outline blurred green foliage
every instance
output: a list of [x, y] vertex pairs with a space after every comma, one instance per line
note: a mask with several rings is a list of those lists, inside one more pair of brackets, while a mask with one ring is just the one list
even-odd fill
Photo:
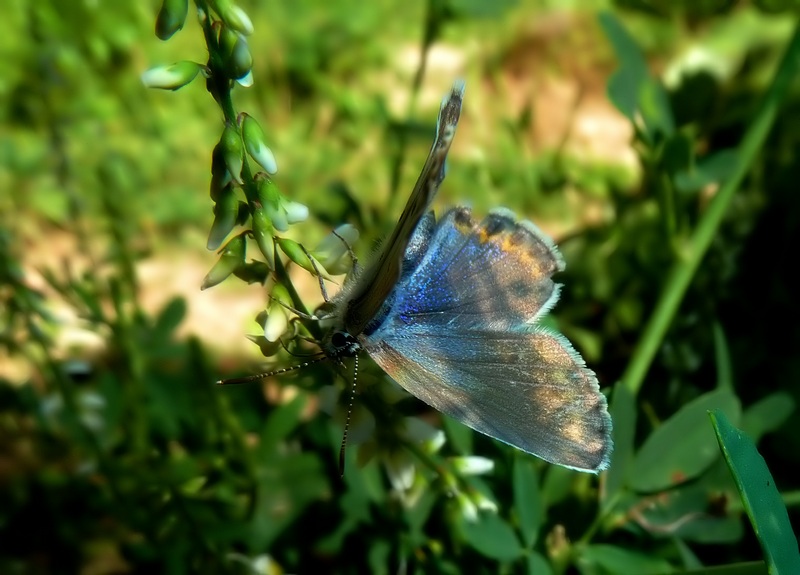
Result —
[[[800, 374], [800, 286], [790, 262], [800, 231], [800, 95], [797, 84], [796, 2], [616, 2], [613, 14], [603, 2], [439, 0], [406, 4], [375, 2], [241, 2], [256, 28], [247, 38], [254, 84], [216, 106], [201, 75], [174, 94], [144, 90], [139, 76], [147, 67], [186, 59], [206, 64], [207, 46], [191, 5], [185, 28], [161, 44], [153, 35], [158, 7], [150, 3], [11, 2], [4, 11], [7, 32], [0, 40], [0, 344], [0, 573], [230, 572], [443, 573], [661, 573], [724, 566], [714, 573], [764, 573], [797, 560], [791, 523], [797, 532]], [[556, 325], [577, 345], [610, 394], [616, 448], [610, 469], [597, 478], [551, 466], [435, 416], [368, 366], [362, 366], [344, 478], [336, 467], [349, 374], [314, 365], [265, 384], [225, 389], [210, 384], [226, 372], [210, 340], [178, 337], [188, 304], [173, 296], [156, 312], [144, 305], [138, 263], [145, 256], [169, 259], [200, 251], [213, 217], [208, 196], [212, 152], [233, 112], [246, 111], [264, 127], [266, 142], [279, 158], [274, 181], [287, 199], [309, 205], [312, 221], [291, 227], [285, 236], [313, 247], [332, 226], [348, 221], [360, 229], [359, 255], [392, 226], [429, 145], [438, 98], [457, 75], [467, 77], [467, 106], [438, 206], [468, 200], [479, 213], [499, 203], [566, 232], [560, 244], [568, 265]], [[630, 126], [637, 167], [575, 153], [562, 133], [554, 145], [538, 146], [530, 135], [555, 111], [536, 109], [533, 90], [515, 79], [573, 73], [586, 90], [601, 88]], [[243, 270], [244, 252], [237, 252], [231, 269], [248, 282], [268, 275], [263, 262]], [[246, 221], [251, 198], [235, 197], [225, 226]], [[473, 454], [493, 460], [493, 472], [478, 476], [462, 468]], [[103, 342], [98, 348], [63, 338], [76, 327]], [[437, 46], [462, 55], [450, 69], [435, 60]], [[517, 91], [526, 102], [517, 113], [497, 102]], [[58, 264], [32, 268], [40, 252], [53, 253]], [[441, 426], [448, 440], [437, 452], [429, 443]], [[159, 19], [161, 38], [176, 25]], [[238, 58], [235, 78], [248, 66]], [[299, 360], [281, 355], [280, 367]]]

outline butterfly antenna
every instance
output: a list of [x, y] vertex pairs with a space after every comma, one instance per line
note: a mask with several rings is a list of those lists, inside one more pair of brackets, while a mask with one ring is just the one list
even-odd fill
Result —
[[215, 385], [234, 385], [243, 384], [263, 379], [269, 377], [286, 373], [300, 369], [329, 359], [326, 355], [297, 365], [268, 372], [236, 378], [225, 379], [217, 381]]
[[[320, 352], [305, 354], [299, 354], [294, 352], [290, 350], [285, 342], [280, 338], [279, 342], [284, 350], [293, 357], [298, 358], [313, 357], [321, 355], [324, 352]], [[313, 340], [311, 340], [312, 343], [317, 343]]]
[[301, 311], [289, 305], [274, 297], [270, 294], [268, 297], [273, 301], [283, 307], [297, 316], [303, 319], [310, 320], [318, 320], [315, 316]]
[[335, 236], [343, 243], [347, 250], [352, 263], [352, 270], [357, 271], [358, 264], [358, 260], [355, 254], [350, 245], [340, 234], [333, 230], [332, 232], [334, 236]]
[[343, 435], [339, 455], [339, 468], [341, 476], [344, 477], [345, 465], [345, 453], [349, 427], [352, 415], [356, 389], [358, 372], [358, 356], [357, 353], [354, 357], [354, 372], [350, 400], [348, 406]]
[[323, 278], [318, 269], [315, 261], [310, 254], [306, 248], [301, 244], [299, 244], [301, 249], [307, 257], [318, 279], [320, 290], [324, 299], [326, 303], [330, 301], [324, 283]]

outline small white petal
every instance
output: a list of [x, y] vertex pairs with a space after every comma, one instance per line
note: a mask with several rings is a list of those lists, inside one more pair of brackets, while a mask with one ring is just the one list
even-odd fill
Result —
[[464, 475], [479, 475], [491, 472], [494, 468], [494, 461], [490, 459], [478, 456], [467, 456], [463, 457], [455, 457], [451, 459], [451, 461], [455, 469]]
[[247, 74], [235, 81], [243, 87], [248, 88], [252, 86], [254, 82], [254, 78], [251, 69]]
[[309, 210], [307, 206], [298, 202], [290, 201], [285, 201], [283, 205], [288, 223], [293, 224], [304, 221], [308, 218]]
[[288, 319], [286, 311], [279, 304], [271, 307], [264, 326], [264, 337], [271, 342], [277, 342], [288, 326]]
[[252, 143], [246, 140], [245, 142], [247, 146], [249, 154], [263, 167], [265, 171], [271, 175], [277, 173], [278, 169], [275, 157], [271, 149], [265, 145], [258, 143]]

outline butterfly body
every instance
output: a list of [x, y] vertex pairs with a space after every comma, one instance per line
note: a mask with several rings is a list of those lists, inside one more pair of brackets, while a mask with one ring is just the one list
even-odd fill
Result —
[[536, 323], [557, 301], [560, 287], [551, 277], [565, 267], [556, 246], [530, 222], [520, 221], [507, 209], [494, 210], [478, 223], [467, 208], [452, 208], [438, 222], [428, 207], [444, 176], [444, 163], [460, 113], [464, 85], [457, 84], [442, 104], [436, 138], [422, 173], [396, 227], [373, 264], [345, 283], [342, 290], [316, 313], [328, 331], [320, 345], [328, 357], [339, 359], [366, 351], [389, 376], [416, 397], [476, 430], [554, 463], [593, 473], [607, 467], [612, 446], [610, 417], [595, 376], [564, 337], [545, 329]]

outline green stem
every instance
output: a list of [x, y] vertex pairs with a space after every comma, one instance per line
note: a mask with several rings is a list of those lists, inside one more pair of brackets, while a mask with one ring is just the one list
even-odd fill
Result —
[[791, 39], [770, 87], [765, 95], [755, 119], [747, 131], [738, 149], [738, 161], [735, 170], [728, 181], [724, 183], [709, 205], [707, 210], [695, 231], [681, 259], [675, 262], [655, 309], [647, 324], [626, 370], [622, 377], [623, 382], [634, 395], [638, 392], [669, 327], [678, 311], [681, 302], [697, 270], [718, 230], [732, 198], [756, 160], [758, 154], [776, 118], [780, 104], [784, 99], [793, 80], [800, 72], [800, 23], [795, 28]]

